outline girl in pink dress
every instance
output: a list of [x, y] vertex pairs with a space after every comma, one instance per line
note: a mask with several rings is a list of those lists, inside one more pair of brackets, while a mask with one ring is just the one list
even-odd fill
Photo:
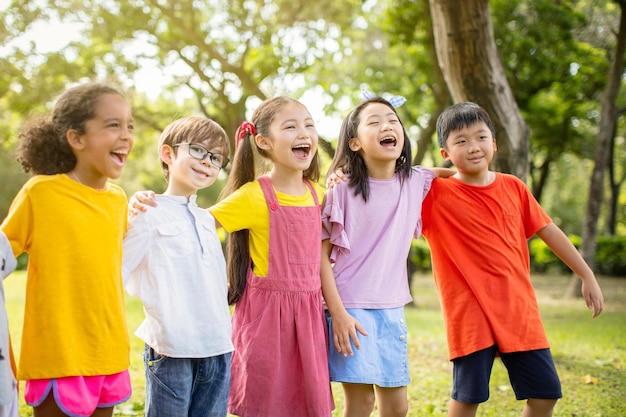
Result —
[[[304, 105], [288, 97], [277, 97], [263, 102], [252, 116], [252, 123], [244, 122], [236, 134], [236, 150], [233, 166], [221, 201], [209, 209], [216, 219], [230, 234], [227, 254], [229, 282], [229, 302], [235, 304], [232, 322], [235, 350], [232, 359], [229, 413], [247, 417], [307, 417], [330, 416], [334, 405], [331, 392], [328, 368], [327, 341], [320, 280], [321, 234], [320, 202], [324, 190], [315, 182], [319, 179], [318, 137], [312, 117]], [[263, 158], [272, 162], [272, 167], [268, 174], [255, 179], [253, 148]]]

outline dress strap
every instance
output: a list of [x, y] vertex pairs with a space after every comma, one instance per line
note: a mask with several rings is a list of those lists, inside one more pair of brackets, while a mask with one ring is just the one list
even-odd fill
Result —
[[[264, 175], [257, 178], [258, 183], [259, 182], [265, 197], [269, 210], [274, 211], [278, 210], [278, 202], [277, 197], [275, 191], [272, 186], [269, 176]], [[313, 200], [316, 207], [320, 207], [319, 199], [315, 190], [311, 182], [307, 179], [303, 179], [303, 181], [309, 189], [312, 195]]]
[[265, 199], [268, 205], [268, 209], [271, 211], [277, 211], [279, 206], [276, 194], [272, 186], [269, 176], [263, 175], [256, 180], [260, 183], [260, 185], [264, 194]]
[[318, 207], [320, 207], [320, 204], [318, 198], [317, 193], [314, 188], [312, 184], [309, 179], [305, 179], [303, 180], [310, 190], [315, 204]]

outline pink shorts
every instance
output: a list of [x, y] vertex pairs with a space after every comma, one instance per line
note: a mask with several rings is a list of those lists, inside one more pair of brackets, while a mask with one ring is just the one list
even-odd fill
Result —
[[132, 394], [129, 371], [127, 370], [116, 374], [103, 376], [76, 376], [51, 379], [43, 379], [27, 380], [25, 386], [24, 399], [29, 406], [34, 407], [40, 406], [52, 391], [56, 403], [61, 411], [72, 417], [82, 417], [91, 416], [96, 408], [112, 407], [128, 400]]

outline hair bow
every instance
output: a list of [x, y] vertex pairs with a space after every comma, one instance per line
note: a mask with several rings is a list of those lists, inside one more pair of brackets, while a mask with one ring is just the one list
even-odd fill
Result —
[[[403, 105], [406, 101], [405, 97], [399, 96], [392, 96], [391, 98], [386, 100], [391, 104], [392, 107], [397, 108]], [[361, 91], [363, 96], [366, 100], [376, 96], [375, 94], [371, 92], [364, 88], [362, 88]]]
[[241, 124], [237, 129], [236, 133], [235, 134], [235, 148], [237, 148], [240, 142], [245, 136], [247, 134], [252, 136], [256, 135], [256, 130], [255, 125], [247, 121], [245, 121], [241, 123]]

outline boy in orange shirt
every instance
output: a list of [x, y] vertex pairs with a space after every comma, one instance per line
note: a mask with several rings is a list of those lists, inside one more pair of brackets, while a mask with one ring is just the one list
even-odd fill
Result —
[[531, 194], [524, 183], [514, 176], [490, 171], [489, 166], [496, 151], [495, 130], [486, 111], [474, 103], [460, 103], [446, 109], [437, 120], [437, 131], [441, 154], [445, 160], [453, 163], [458, 171], [453, 177], [435, 180], [423, 204], [423, 233], [430, 246], [434, 276], [440, 296], [447, 335], [450, 358], [453, 362], [453, 385], [448, 417], [475, 417], [480, 402], [488, 400], [490, 375], [495, 357], [499, 355], [507, 369], [516, 398], [527, 400], [522, 417], [550, 416], [561, 393], [560, 383], [550, 351], [530, 277], [528, 239], [537, 234], [582, 280], [582, 293], [588, 308], [593, 309], [593, 318], [601, 313], [604, 302], [601, 290], [592, 271], [566, 236], [551, 220]]

